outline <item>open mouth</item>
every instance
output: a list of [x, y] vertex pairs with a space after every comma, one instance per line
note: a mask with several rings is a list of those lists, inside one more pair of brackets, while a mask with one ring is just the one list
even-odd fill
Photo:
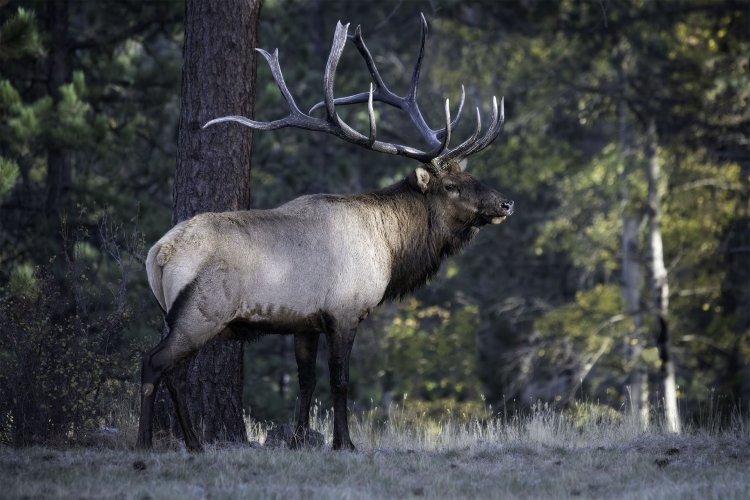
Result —
[[499, 213], [482, 215], [480, 219], [480, 225], [487, 224], [491, 224], [495, 225], [500, 224], [506, 220], [508, 216], [513, 215], [513, 210], [512, 208], [509, 210], [503, 210]]
[[491, 224], [499, 224], [503, 222], [506, 218], [514, 213], [513, 207], [511, 202], [509, 207], [502, 207], [498, 214], [486, 217]]

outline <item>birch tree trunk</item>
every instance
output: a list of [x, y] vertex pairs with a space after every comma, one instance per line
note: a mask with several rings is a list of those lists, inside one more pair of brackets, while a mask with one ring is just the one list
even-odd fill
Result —
[[642, 281], [641, 264], [638, 258], [638, 245], [642, 216], [630, 207], [629, 194], [629, 177], [633, 171], [632, 131], [630, 129], [624, 104], [620, 104], [619, 115], [619, 148], [623, 163], [620, 192], [623, 228], [621, 238], [622, 251], [621, 270], [622, 293], [627, 315], [633, 322], [633, 331], [625, 338], [625, 363], [629, 370], [628, 380], [631, 416], [638, 424], [640, 429], [646, 430], [649, 422], [647, 371], [641, 357], [644, 345], [643, 336], [643, 317], [641, 309], [641, 293]]
[[[236, 114], [252, 117], [255, 97], [254, 87], [256, 63], [255, 54], [257, 27], [261, 4], [261, 0], [225, 0], [218, 2], [186, 0], [181, 107], [178, 137], [178, 155], [175, 179], [173, 224], [202, 212], [242, 210], [250, 207], [250, 170], [252, 131], [245, 127], [214, 127], [203, 130], [202, 125], [211, 119], [223, 115]], [[188, 410], [198, 433], [205, 443], [219, 440], [247, 441], [242, 409], [242, 369], [243, 347], [241, 342], [214, 339], [201, 349], [197, 356], [177, 370], [175, 380], [186, 380], [185, 388]]]
[[660, 372], [664, 396], [665, 425], [668, 431], [677, 433], [682, 432], [678, 412], [674, 363], [672, 359], [669, 342], [669, 324], [668, 320], [669, 300], [668, 274], [664, 263], [663, 246], [660, 224], [661, 220], [661, 191], [660, 186], [661, 166], [658, 154], [658, 137], [654, 118], [649, 121], [646, 137], [647, 176], [648, 186], [648, 232], [647, 243], [649, 252], [650, 288], [653, 295], [653, 307], [655, 318], [655, 336], [661, 365]]
[[735, 318], [735, 338], [729, 354], [727, 376], [730, 381], [732, 392], [737, 395], [739, 410], [745, 414], [750, 412], [750, 344], [750, 252], [750, 191], [750, 159], [740, 160], [741, 192], [732, 225], [727, 232], [728, 236], [725, 254], [726, 277], [722, 288], [723, 304], [727, 313], [731, 313]]
[[743, 186], [743, 193], [739, 210], [741, 214], [738, 221], [735, 239], [737, 248], [729, 250], [732, 257], [729, 269], [735, 274], [737, 303], [735, 307], [736, 313], [736, 320], [735, 329], [738, 342], [735, 352], [739, 354], [739, 363], [740, 368], [738, 393], [741, 403], [739, 408], [747, 414], [750, 412], [750, 358], [747, 353], [750, 352], [750, 254], [747, 253], [750, 248], [750, 160], [746, 159], [740, 163]]

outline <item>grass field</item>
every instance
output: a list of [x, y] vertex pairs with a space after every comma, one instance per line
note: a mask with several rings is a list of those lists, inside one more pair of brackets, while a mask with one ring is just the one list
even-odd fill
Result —
[[[352, 419], [353, 436], [358, 452], [334, 452], [328, 448], [292, 450], [253, 445], [208, 447], [203, 454], [189, 454], [172, 442], [160, 442], [152, 453], [130, 451], [131, 430], [94, 446], [68, 449], [36, 448], [19, 449], [0, 448], [0, 498], [358, 498], [733, 498], [750, 499], [750, 434], [746, 421], [738, 419], [725, 431], [688, 431], [681, 435], [668, 435], [656, 429], [644, 433], [628, 423], [597, 420], [578, 425], [570, 418], [551, 411], [538, 410], [527, 417], [460, 424], [447, 420], [438, 424], [394, 415], [382, 426], [366, 416]], [[317, 417], [315, 427], [330, 440], [330, 417]], [[248, 424], [252, 439], [263, 442], [267, 428], [258, 424]]]

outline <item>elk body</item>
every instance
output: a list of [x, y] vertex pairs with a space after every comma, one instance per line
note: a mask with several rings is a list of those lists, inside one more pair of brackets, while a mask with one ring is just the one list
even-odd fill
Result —
[[[445, 105], [445, 127], [436, 131], [427, 126], [416, 105], [416, 91], [427, 26], [422, 18], [422, 45], [409, 92], [404, 98], [394, 94], [385, 86], [357, 28], [352, 40], [365, 59], [376, 87], [365, 93], [334, 100], [332, 78], [348, 36], [348, 26], [338, 25], [325, 73], [325, 100], [313, 108], [325, 107], [327, 118], [315, 118], [299, 111], [284, 82], [276, 55], [262, 51], [291, 110], [288, 117], [268, 123], [232, 116], [213, 120], [206, 125], [232, 120], [259, 129], [294, 127], [327, 132], [373, 150], [406, 156], [423, 162], [406, 179], [379, 191], [350, 195], [314, 195], [297, 198], [275, 209], [201, 214], [176, 225], [150, 249], [146, 263], [149, 285], [165, 313], [169, 333], [144, 359], [142, 370], [142, 396], [138, 446], [150, 448], [154, 395], [161, 378], [179, 361], [191, 355], [213, 337], [251, 338], [266, 333], [294, 334], [301, 393], [295, 438], [303, 442], [309, 427], [309, 409], [316, 381], [315, 366], [319, 334], [326, 336], [334, 413], [333, 448], [353, 449], [347, 425], [347, 392], [351, 349], [359, 323], [380, 303], [405, 295], [426, 282], [437, 271], [442, 261], [462, 248], [483, 225], [500, 223], [513, 212], [513, 203], [460, 168], [461, 161], [490, 144], [500, 132], [504, 117], [495, 100], [491, 122], [483, 135], [478, 108], [476, 132], [456, 148], [448, 148], [451, 132], [459, 118], [451, 122], [448, 101]], [[380, 101], [404, 110], [432, 149], [426, 152], [411, 147], [377, 141], [372, 101]], [[367, 102], [370, 115], [370, 133], [366, 137], [345, 124], [335, 112], [335, 105]], [[189, 450], [199, 450], [201, 445], [189, 419], [178, 381], [165, 378]]]

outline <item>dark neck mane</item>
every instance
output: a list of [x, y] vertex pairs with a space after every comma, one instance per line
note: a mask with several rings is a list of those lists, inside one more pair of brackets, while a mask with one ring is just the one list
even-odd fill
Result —
[[476, 234], [476, 228], [467, 227], [456, 233], [450, 231], [439, 213], [429, 204], [426, 196], [412, 188], [406, 180], [378, 191], [354, 196], [353, 198], [365, 207], [374, 230], [383, 235], [390, 253], [391, 263], [391, 275], [382, 301], [401, 298], [424, 284], [437, 273], [442, 262], [445, 258], [458, 252]]

